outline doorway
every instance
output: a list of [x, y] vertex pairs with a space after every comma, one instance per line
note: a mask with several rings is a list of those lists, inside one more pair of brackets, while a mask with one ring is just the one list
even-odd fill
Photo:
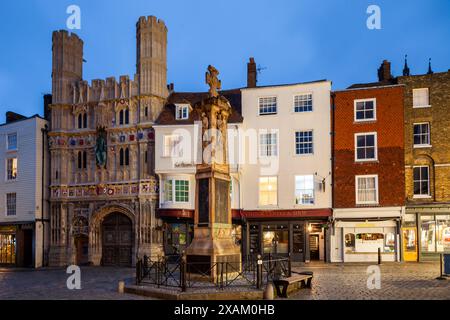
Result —
[[319, 242], [319, 235], [317, 234], [313, 234], [309, 236], [310, 257], [310, 260], [320, 260], [320, 252], [319, 247], [320, 249]]
[[107, 266], [113, 266], [130, 267], [132, 260], [132, 222], [128, 217], [120, 213], [112, 213], [105, 218], [102, 224], [102, 265]]
[[33, 265], [33, 230], [29, 230], [27, 229], [22, 231], [23, 233], [23, 267], [32, 267]]
[[89, 251], [89, 241], [87, 236], [82, 235], [75, 238], [76, 256], [76, 262], [78, 266], [88, 265], [89, 263], [88, 253]]
[[16, 264], [16, 237], [15, 233], [0, 233], [0, 266], [12, 266]]
[[415, 227], [408, 227], [403, 229], [402, 235], [403, 239], [403, 255], [404, 261], [417, 261], [418, 259], [417, 248], [417, 228]]

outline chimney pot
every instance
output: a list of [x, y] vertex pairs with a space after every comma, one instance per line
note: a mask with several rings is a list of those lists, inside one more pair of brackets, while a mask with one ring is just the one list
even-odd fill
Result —
[[388, 81], [392, 79], [393, 78], [391, 72], [391, 63], [387, 60], [383, 60], [383, 62], [378, 70], [378, 77], [380, 82], [384, 81]]

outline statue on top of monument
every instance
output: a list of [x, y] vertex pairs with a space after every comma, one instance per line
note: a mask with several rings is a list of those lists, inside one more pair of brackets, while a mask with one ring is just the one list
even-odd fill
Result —
[[218, 78], [219, 72], [216, 68], [209, 64], [208, 68], [208, 72], [206, 72], [206, 82], [209, 86], [210, 87], [209, 92], [209, 96], [212, 97], [216, 97], [219, 95], [218, 90], [222, 89], [221, 88], [221, 82]]

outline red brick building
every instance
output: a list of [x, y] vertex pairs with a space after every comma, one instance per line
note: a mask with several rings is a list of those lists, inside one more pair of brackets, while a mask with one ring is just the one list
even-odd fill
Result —
[[375, 83], [354, 85], [346, 90], [334, 92], [332, 96], [333, 136], [333, 200], [334, 216], [331, 261], [377, 261], [379, 248], [380, 250], [384, 261], [396, 261], [400, 260], [399, 249], [400, 219], [404, 210], [405, 201], [404, 182], [404, 113], [403, 108], [404, 86], [393, 84], [389, 63], [384, 61], [379, 71], [379, 82]]

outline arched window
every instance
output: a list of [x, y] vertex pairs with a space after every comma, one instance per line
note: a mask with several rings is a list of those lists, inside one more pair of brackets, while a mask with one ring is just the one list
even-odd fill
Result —
[[119, 154], [120, 152], [120, 161], [119, 159], [120, 166], [124, 166], [124, 151], [121, 147]]
[[83, 128], [83, 122], [82, 115], [81, 112], [78, 116], [78, 128], [81, 129]]
[[125, 109], [125, 124], [129, 124], [129, 109]]
[[78, 153], [77, 165], [78, 169], [82, 169], [82, 153], [80, 150]]
[[127, 147], [125, 150], [125, 165], [128, 166], [129, 166], [129, 159], [130, 161], [129, 154], [129, 150]]
[[119, 115], [119, 124], [122, 125], [124, 124], [124, 110], [120, 110]]
[[119, 123], [120, 125], [124, 125], [129, 124], [129, 109], [127, 108], [123, 108], [125, 109], [120, 110], [119, 115]]
[[87, 113], [84, 113], [83, 116], [83, 128], [87, 128], [88, 127], [87, 122]]
[[87, 167], [87, 152], [85, 151], [83, 151], [83, 169], [86, 169]]
[[144, 113], [145, 117], [148, 117], [148, 106], [146, 106], [144, 110]]

